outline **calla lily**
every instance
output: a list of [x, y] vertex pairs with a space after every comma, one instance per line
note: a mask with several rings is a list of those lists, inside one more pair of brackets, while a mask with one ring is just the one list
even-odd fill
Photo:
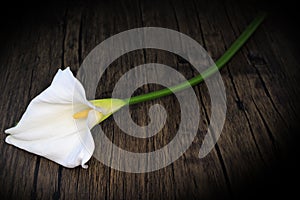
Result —
[[58, 71], [49, 87], [31, 101], [29, 105], [18, 124], [14, 127], [4, 131], [10, 135], [6, 137], [5, 141], [10, 144], [35, 154], [42, 156], [66, 167], [72, 168], [80, 165], [84, 168], [88, 168], [85, 164], [92, 156], [95, 148], [93, 138], [90, 131], [94, 126], [109, 117], [112, 113], [116, 111], [126, 104], [125, 100], [115, 99], [105, 99], [89, 101], [86, 98], [85, 91], [82, 85], [73, 75], [69, 68]]
[[[165, 89], [133, 97], [125, 100], [115, 99], [107, 99], [88, 101], [86, 98], [84, 89], [80, 82], [74, 77], [69, 68], [63, 71], [59, 70], [54, 79], [50, 87], [32, 100], [17, 126], [4, 131], [12, 135], [6, 136], [6, 142], [33, 153], [43, 156], [60, 164], [66, 167], [75, 167], [80, 165], [85, 168], [87, 167], [85, 164], [91, 157], [95, 148], [93, 139], [90, 131], [94, 126], [107, 118], [114, 112], [115, 112], [126, 104], [130, 105], [166, 96], [198, 84], [202, 82], [223, 67], [236, 53], [245, 43], [263, 21], [266, 15], [263, 13], [254, 19], [253, 21], [239, 37], [217, 61], [214, 65], [209, 68], [199, 75], [169, 89]], [[201, 151], [199, 156], [205, 155]], [[210, 143], [205, 141], [202, 143]]]

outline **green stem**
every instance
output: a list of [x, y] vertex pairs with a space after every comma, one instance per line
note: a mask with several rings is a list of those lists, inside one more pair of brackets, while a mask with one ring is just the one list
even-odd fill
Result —
[[245, 43], [255, 31], [258, 27], [263, 21], [265, 19], [266, 15], [267, 14], [263, 13], [259, 15], [258, 15], [237, 39], [221, 57], [216, 61], [215, 65], [210, 67], [201, 74], [175, 86], [174, 86], [157, 91], [156, 91], [141, 95], [132, 97], [124, 100], [130, 105], [135, 104], [146, 101], [155, 99], [169, 95], [175, 92], [178, 92], [192, 86], [194, 86], [200, 83], [205, 79], [209, 77], [222, 68], [236, 53]]

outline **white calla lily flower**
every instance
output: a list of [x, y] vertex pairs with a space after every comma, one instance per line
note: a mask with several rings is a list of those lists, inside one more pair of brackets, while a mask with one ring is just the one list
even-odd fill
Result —
[[82, 85], [73, 75], [69, 68], [58, 71], [49, 87], [31, 101], [29, 105], [18, 124], [14, 127], [4, 131], [10, 135], [6, 137], [5, 141], [10, 144], [35, 154], [42, 156], [66, 167], [71, 168], [81, 165], [84, 169], [88, 167], [84, 164], [92, 157], [95, 148], [94, 141], [90, 131], [94, 126], [105, 119], [126, 104], [125, 101], [117, 99], [106, 99], [96, 100], [89, 102], [86, 98], [85, 91]]

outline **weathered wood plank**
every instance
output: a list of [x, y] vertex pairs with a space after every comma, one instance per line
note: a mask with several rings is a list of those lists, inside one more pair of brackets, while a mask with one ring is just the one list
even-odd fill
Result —
[[[129, 2], [97, 2], [66, 4], [52, 13], [48, 12], [36, 23], [32, 20], [17, 28], [15, 33], [10, 37], [11, 43], [7, 42], [1, 49], [0, 64], [0, 86], [1, 90], [0, 103], [1, 122], [0, 147], [1, 151], [0, 166], [0, 194], [6, 199], [14, 199], [21, 196], [26, 199], [180, 199], [189, 197], [193, 199], [205, 199], [238, 197], [250, 183], [251, 188], [245, 191], [252, 191], [251, 180], [255, 184], [266, 176], [262, 174], [271, 169], [281, 161], [290, 150], [289, 145], [295, 136], [292, 128], [297, 128], [299, 91], [296, 86], [299, 78], [298, 69], [299, 60], [295, 52], [291, 47], [291, 41], [275, 26], [276, 22], [267, 20], [243, 48], [221, 72], [225, 84], [227, 97], [227, 118], [223, 132], [216, 146], [208, 156], [203, 159], [198, 159], [200, 145], [207, 130], [210, 114], [210, 100], [205, 84], [193, 87], [201, 105], [200, 113], [201, 119], [197, 137], [184, 155], [168, 167], [155, 172], [135, 174], [122, 172], [109, 168], [93, 158], [89, 161], [87, 170], [79, 168], [67, 169], [45, 159], [26, 152], [5, 143], [5, 129], [14, 125], [20, 118], [30, 101], [49, 85], [58, 68], [70, 66], [75, 76], [82, 61], [95, 46], [110, 36], [129, 29], [147, 26], [154, 26], [168, 28], [185, 33], [203, 45], [215, 60], [220, 57], [257, 13], [256, 5], [244, 6], [232, 1], [166, 1], [135, 1]], [[107, 136], [113, 143], [126, 150], [134, 152], [145, 152], [154, 151], [168, 144], [176, 134], [180, 121], [180, 107], [174, 95], [162, 99], [131, 106], [132, 118], [138, 125], [147, 125], [150, 119], [148, 113], [150, 106], [158, 103], [163, 105], [170, 116], [164, 128], [156, 135], [147, 139], [134, 138], [121, 131], [111, 117], [100, 125]], [[162, 63], [171, 66], [187, 78], [198, 74], [191, 65], [181, 58], [168, 52], [148, 49], [131, 52], [122, 56], [112, 64], [99, 82], [96, 97], [101, 98], [110, 97], [115, 84], [124, 73], [135, 66], [152, 62]], [[163, 88], [158, 85], [150, 84], [139, 88], [134, 94], [136, 95]]]
[[[254, 180], [260, 176], [260, 171], [263, 171], [265, 163], [269, 167], [276, 158], [272, 150], [274, 147], [271, 140], [268, 127], [265, 127], [265, 122], [262, 120], [257, 121], [261, 116], [257, 110], [255, 102], [253, 102], [253, 96], [261, 98], [255, 100], [264, 105], [269, 99], [263, 98], [266, 94], [257, 87], [257, 83], [260, 79], [259, 75], [255, 74], [255, 70], [246, 62], [241, 53], [238, 53], [222, 72], [224, 81], [228, 92], [227, 101], [228, 108], [227, 117], [227, 122], [224, 128], [224, 132], [219, 142], [218, 142], [221, 147], [221, 152], [224, 158], [225, 166], [228, 171], [230, 182], [233, 188], [233, 193], [239, 192], [241, 186], [240, 183], [242, 179], [245, 184]], [[207, 49], [213, 48], [212, 52], [221, 52], [214, 57], [220, 57], [222, 51], [225, 51], [240, 33], [236, 34], [230, 30], [231, 22], [235, 22], [239, 20], [233, 18], [229, 21], [225, 18], [226, 14], [222, 5], [215, 4], [214, 8], [211, 12], [215, 14], [209, 18], [209, 22], [214, 24], [214, 27], [208, 25], [208, 30], [212, 30], [216, 29], [216, 33], [208, 33], [207, 37], [209, 45], [216, 44], [212, 41], [219, 41], [218, 44]], [[220, 51], [220, 44], [225, 43], [223, 48]], [[244, 29], [248, 22], [247, 21], [241, 29]], [[277, 111], [268, 106], [270, 111]], [[202, 18], [208, 19], [208, 14]], [[274, 114], [269, 117], [274, 119]], [[232, 134], [227, 135], [227, 130]], [[249, 177], [245, 176], [246, 170]], [[266, 114], [266, 109], [262, 109]], [[213, 38], [209, 39], [211, 35]], [[239, 159], [232, 159], [235, 157]], [[270, 102], [268, 105], [272, 105]], [[277, 121], [277, 124], [281, 122]]]
[[[289, 97], [291, 104], [295, 98], [288, 95], [286, 93], [292, 94], [293, 87], [292, 83], [295, 81], [293, 77], [287, 75], [288, 70], [280, 68], [285, 68], [286, 64], [278, 64], [276, 60], [281, 55], [271, 54], [269, 50], [265, 50], [269, 43], [265, 44], [269, 37], [262, 31], [260, 31], [261, 35], [256, 41], [260, 42], [250, 41], [248, 42], [244, 52], [245, 61], [249, 57], [249, 62], [252, 66], [252, 70], [250, 72], [246, 71], [249, 81], [251, 85], [250, 88], [256, 88], [256, 90], [252, 90], [252, 94], [253, 102], [260, 113], [261, 120], [265, 121], [265, 125], [274, 139], [274, 145], [277, 145], [277, 148], [281, 148], [281, 154], [286, 149], [287, 141], [291, 140], [288, 131], [288, 125], [287, 121], [294, 121], [295, 117], [294, 113], [286, 113], [287, 107], [289, 111], [293, 111], [289, 104], [279, 103], [279, 99], [284, 102], [289, 102], [289, 100], [283, 100]], [[261, 59], [266, 61], [263, 63], [255, 63], [249, 54], [259, 55], [258, 51], [263, 54]], [[247, 20], [239, 16], [235, 21], [231, 20], [233, 25], [238, 24], [242, 24]], [[235, 6], [228, 6], [228, 9], [235, 9], [230, 12], [233, 14], [237, 12]], [[253, 76], [250, 76], [250, 74], [256, 75], [257, 79], [253, 81]], [[272, 72], [277, 65], [276, 73]], [[258, 83], [262, 86], [258, 88]], [[276, 49], [275, 47], [267, 49]], [[268, 55], [264, 53], [268, 51]], [[245, 89], [241, 89], [241, 91], [245, 91]], [[262, 110], [266, 110], [263, 113]]]
[[[23, 62], [33, 63], [33, 57], [29, 55], [25, 55], [25, 50], [18, 50], [11, 48], [11, 50], [5, 55], [8, 56], [7, 63], [5, 63], [7, 71], [5, 79], [2, 83], [1, 88], [1, 100], [2, 104], [0, 108], [2, 113], [9, 113], [1, 118], [1, 130], [4, 130], [14, 125], [19, 118], [26, 107], [25, 105], [29, 102], [30, 94], [29, 96], [31, 80], [31, 70], [24, 66]], [[1, 148], [1, 169], [1, 186], [7, 185], [10, 187], [1, 187], [0, 193], [4, 195], [4, 198], [12, 198], [20, 195], [17, 191], [24, 190], [24, 198], [30, 198], [31, 194], [31, 185], [34, 181], [34, 164], [37, 157], [6, 144], [4, 141], [6, 134], [0, 134], [1, 142], [0, 140]], [[21, 41], [30, 35], [30, 33], [22, 35], [19, 39]], [[30, 43], [28, 42], [22, 47], [30, 47]], [[15, 41], [13, 45], [17, 45], [19, 41]], [[23, 74], [23, 79], [19, 79], [21, 74]], [[25, 179], [24, 174], [28, 174]], [[20, 98], [21, 95], [24, 98]]]
[[[33, 81], [31, 86], [32, 90], [32, 96], [35, 96], [43, 90], [50, 85], [53, 77], [57, 71], [62, 65], [61, 58], [63, 49], [61, 48], [63, 43], [63, 22], [64, 13], [60, 12], [54, 17], [58, 17], [54, 24], [50, 24], [46, 28], [42, 26], [39, 35], [39, 41], [37, 47], [37, 53], [39, 61], [36, 65], [33, 76]], [[37, 175], [36, 186], [36, 199], [48, 199], [57, 198], [57, 193], [59, 190], [59, 166], [55, 163], [43, 158], [40, 158], [39, 163]], [[53, 38], [57, 38], [54, 41]], [[52, 174], [49, 176], [49, 172]]]
[[[47, 26], [42, 26], [34, 30], [28, 30], [22, 34], [20, 38], [16, 39], [16, 42], [13, 54], [16, 55], [10, 55], [12, 62], [7, 65], [11, 73], [10, 78], [4, 83], [7, 94], [0, 97], [6, 96], [12, 99], [7, 101], [7, 106], [2, 107], [10, 114], [7, 119], [10, 121], [3, 120], [4, 129], [14, 125], [20, 118], [26, 107], [30, 101], [51, 83], [53, 75], [61, 65], [60, 60], [61, 55], [58, 46], [61, 47], [59, 29], [53, 28], [54, 24], [47, 24]], [[57, 173], [58, 165], [47, 160], [8, 145], [4, 143], [5, 134], [1, 134], [1, 144], [3, 141], [3, 152], [7, 149], [11, 149], [9, 155], [17, 150], [17, 155], [13, 156], [5, 156], [5, 158], [17, 159], [9, 167], [15, 167], [9, 170], [12, 172], [8, 172], [4, 169], [0, 171], [7, 174], [13, 173], [16, 175], [1, 179], [7, 182], [13, 181], [10, 186], [3, 189], [10, 188], [12, 192], [6, 192], [12, 198], [21, 197], [26, 199], [31, 198], [41, 198], [50, 197], [57, 189]], [[51, 170], [51, 176], [48, 175]], [[55, 40], [52, 38], [58, 38]]]
[[[198, 190], [196, 193], [198, 197], [209, 198], [219, 197], [226, 198], [230, 196], [230, 186], [227, 179], [227, 173], [223, 167], [223, 158], [219, 153], [218, 144], [216, 144], [216, 148], [212, 150], [208, 156], [202, 160], [198, 159], [195, 153], [199, 150], [197, 145], [195, 146], [196, 148], [191, 147], [193, 154], [191, 155], [187, 155], [194, 165], [189, 166], [191, 173], [191, 177], [197, 177], [196, 186]], [[208, 52], [212, 49], [206, 47], [206, 43], [205, 39], [206, 34], [204, 31], [202, 22], [198, 13], [198, 5], [194, 2], [183, 2], [178, 1], [173, 3], [175, 12], [176, 11], [178, 27], [179, 31], [186, 34], [190, 36], [202, 45]], [[203, 140], [203, 137], [207, 131], [207, 127], [209, 122], [210, 111], [207, 111], [208, 103], [203, 102], [203, 96], [208, 95], [206, 85], [202, 84], [203, 85], [194, 87], [196, 93], [199, 98], [199, 102], [201, 107], [201, 118], [203, 119], [203, 123], [200, 123], [199, 130], [201, 134], [196, 141], [201, 144], [201, 140]], [[194, 72], [189, 75], [190, 78], [197, 75], [190, 65], [182, 65], [178, 67], [185, 67], [184, 71], [189, 71]], [[218, 191], [217, 194], [210, 191]]]

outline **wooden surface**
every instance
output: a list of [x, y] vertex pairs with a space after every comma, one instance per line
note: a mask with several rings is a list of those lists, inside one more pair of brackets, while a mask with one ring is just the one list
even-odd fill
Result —
[[[177, 30], [193, 38], [207, 50], [214, 60], [220, 57], [257, 14], [259, 10], [256, 3], [243, 5], [230, 1], [140, 1], [134, 0], [126, 3], [122, 2], [101, 3], [103, 2], [63, 4], [33, 8], [27, 12], [23, 12], [11, 22], [13, 29], [1, 38], [0, 79], [1, 96], [0, 101], [0, 147], [1, 151], [0, 164], [0, 189], [1, 199], [14, 199], [22, 197], [24, 199], [180, 199], [188, 197], [195, 199], [220, 199], [286, 195], [293, 193], [295, 186], [289, 182], [289, 177], [295, 177], [297, 173], [294, 161], [298, 158], [293, 154], [298, 117], [299, 88], [297, 82], [299, 78], [299, 59], [293, 39], [283, 29], [285, 23], [277, 24], [277, 19], [273, 12], [243, 48], [221, 71], [227, 94], [227, 112], [225, 125], [221, 136], [213, 150], [203, 159], [198, 158], [199, 149], [207, 129], [210, 113], [210, 99], [204, 83], [193, 88], [200, 102], [200, 113], [201, 119], [197, 136], [187, 152], [170, 166], [151, 173], [132, 174], [111, 169], [93, 158], [88, 162], [89, 168], [67, 169], [48, 160], [6, 144], [4, 130], [12, 126], [19, 120], [31, 99], [48, 87], [58, 69], [70, 66], [75, 75], [82, 61], [95, 46], [110, 36], [132, 28], [154, 26]], [[164, 105], [169, 114], [168, 122], [157, 135], [148, 139], [138, 139], [127, 135], [120, 130], [111, 118], [100, 124], [106, 134], [115, 144], [124, 149], [135, 152], [149, 152], [163, 147], [173, 138], [180, 122], [180, 106], [173, 95], [165, 98], [132, 106], [131, 109], [133, 121], [141, 125], [149, 123], [148, 108], [156, 102]], [[125, 55], [115, 61], [110, 67], [98, 86], [97, 98], [110, 97], [114, 85], [123, 74], [131, 68], [143, 63], [157, 62], [172, 66], [187, 78], [198, 75], [192, 66], [181, 58], [171, 53], [155, 50], [139, 50]], [[157, 85], [145, 85], [134, 94], [141, 94], [161, 88]]]

